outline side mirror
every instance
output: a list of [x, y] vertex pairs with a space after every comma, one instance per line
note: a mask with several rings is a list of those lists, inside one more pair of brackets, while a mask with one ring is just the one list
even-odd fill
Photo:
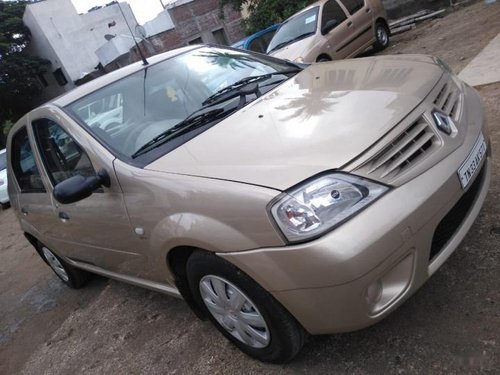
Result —
[[336, 19], [332, 19], [332, 20], [327, 21], [325, 25], [323, 26], [321, 30], [323, 35], [327, 34], [328, 33], [332, 30], [338, 25], [338, 21]]
[[61, 182], [54, 187], [53, 195], [57, 201], [63, 204], [70, 204], [84, 199], [88, 197], [97, 189], [102, 186], [109, 187], [110, 185], [110, 178], [108, 173], [103, 169], [101, 169], [96, 176], [86, 177], [79, 175], [74, 176]]

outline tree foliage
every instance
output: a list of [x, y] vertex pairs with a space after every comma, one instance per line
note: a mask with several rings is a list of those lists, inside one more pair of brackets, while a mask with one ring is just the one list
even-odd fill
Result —
[[219, 0], [221, 5], [221, 6], [228, 5], [239, 11], [246, 7], [249, 12], [249, 16], [246, 22], [247, 33], [251, 34], [263, 29], [274, 24], [279, 23], [283, 21], [301, 9], [314, 2], [314, 0], [230, 0]]
[[30, 40], [30, 33], [28, 29], [23, 23], [22, 19], [25, 8], [29, 1], [0, 1], [0, 126], [2, 130], [0, 134], [0, 143], [2, 143], [3, 127], [11, 124], [32, 108], [33, 99], [40, 93], [41, 88], [37, 75], [46, 72], [49, 62], [40, 58], [30, 56], [25, 52]]

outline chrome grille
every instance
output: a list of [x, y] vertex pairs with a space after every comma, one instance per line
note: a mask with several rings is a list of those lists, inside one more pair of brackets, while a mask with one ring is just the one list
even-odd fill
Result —
[[361, 168], [367, 168], [368, 175], [373, 178], [388, 179], [394, 178], [420, 161], [439, 141], [435, 133], [422, 116], [414, 122], [381, 151], [365, 163]]
[[446, 82], [439, 91], [434, 101], [434, 105], [440, 110], [447, 115], [456, 120], [459, 114], [460, 110], [460, 91], [458, 87], [452, 80]]

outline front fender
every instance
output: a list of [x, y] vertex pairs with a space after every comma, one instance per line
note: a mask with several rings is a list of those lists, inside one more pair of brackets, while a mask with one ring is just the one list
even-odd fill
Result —
[[181, 246], [200, 248], [210, 251], [225, 252], [232, 252], [258, 248], [259, 244], [254, 240], [240, 231], [227, 224], [210, 217], [193, 213], [186, 212], [184, 213], [178, 213], [167, 217], [160, 221], [154, 228], [151, 233], [150, 243], [153, 248], [159, 248], [169, 250]]

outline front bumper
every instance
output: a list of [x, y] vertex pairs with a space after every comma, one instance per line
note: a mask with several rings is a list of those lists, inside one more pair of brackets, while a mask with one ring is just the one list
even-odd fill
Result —
[[[345, 224], [317, 240], [303, 244], [279, 248], [260, 249], [246, 252], [218, 254], [248, 274], [285, 306], [307, 331], [313, 334], [324, 334], [356, 330], [373, 324], [385, 317], [423, 285], [428, 278], [439, 268], [458, 246], [474, 222], [486, 197], [491, 177], [491, 151], [488, 145], [488, 151], [465, 191], [461, 187], [457, 171], [472, 149], [481, 130], [489, 142], [481, 116], [481, 121], [468, 126], [463, 144], [440, 162], [417, 177], [393, 190]], [[457, 206], [463, 215], [448, 234], [447, 240], [436, 249], [436, 238], [445, 227], [449, 226], [449, 213], [455, 215]]]

